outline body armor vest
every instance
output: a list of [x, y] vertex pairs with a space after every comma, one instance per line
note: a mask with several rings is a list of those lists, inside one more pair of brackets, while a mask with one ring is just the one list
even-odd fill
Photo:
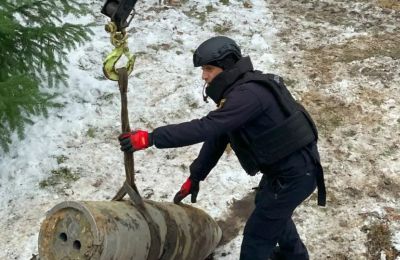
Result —
[[237, 155], [242, 166], [248, 174], [252, 175], [274, 163], [297, 151], [318, 139], [318, 135], [316, 127], [311, 117], [304, 107], [294, 99], [284, 84], [282, 78], [273, 74], [263, 74], [258, 71], [252, 71], [244, 74], [242, 78], [234, 83], [232, 87], [251, 82], [257, 83], [269, 89], [274, 96], [285, 115], [286, 119], [281, 123], [272, 128], [268, 129], [252, 140], [251, 140], [241, 131], [236, 131], [229, 134], [232, 147]]

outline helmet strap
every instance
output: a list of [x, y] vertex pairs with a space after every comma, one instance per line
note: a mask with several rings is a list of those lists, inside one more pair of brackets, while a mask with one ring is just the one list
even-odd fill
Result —
[[208, 103], [208, 95], [206, 95], [206, 91], [204, 90], [206, 90], [207, 82], [205, 82], [205, 85], [204, 83], [202, 93], [203, 97], [203, 101], [207, 103]]

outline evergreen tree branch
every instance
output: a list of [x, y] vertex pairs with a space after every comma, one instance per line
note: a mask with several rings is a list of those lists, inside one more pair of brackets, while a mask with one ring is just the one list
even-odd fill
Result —
[[0, 5], [0, 62], [0, 147], [7, 152], [11, 140], [10, 135], [15, 131], [22, 139], [26, 123], [32, 124], [31, 116], [47, 116], [49, 107], [61, 106], [53, 102], [54, 96], [42, 91], [39, 86], [53, 87], [61, 83], [65, 83], [67, 78], [65, 62], [68, 58], [68, 52], [87, 41], [91, 32], [85, 25], [62, 23], [61, 17], [71, 14], [78, 16], [85, 15], [90, 13], [88, 6], [76, 0], [58, 0], [54, 1], [42, 0], [1, 0]]

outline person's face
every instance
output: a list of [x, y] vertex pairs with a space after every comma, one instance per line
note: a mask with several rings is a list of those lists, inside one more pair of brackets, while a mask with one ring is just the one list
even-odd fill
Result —
[[203, 66], [202, 67], [202, 79], [208, 84], [219, 74], [224, 70], [219, 67], [211, 65], [205, 65]]

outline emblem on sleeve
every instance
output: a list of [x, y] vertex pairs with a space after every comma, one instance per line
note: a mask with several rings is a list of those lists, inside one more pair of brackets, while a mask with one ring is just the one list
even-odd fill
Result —
[[218, 109], [222, 108], [226, 101], [226, 99], [222, 99], [219, 103], [218, 105]]

